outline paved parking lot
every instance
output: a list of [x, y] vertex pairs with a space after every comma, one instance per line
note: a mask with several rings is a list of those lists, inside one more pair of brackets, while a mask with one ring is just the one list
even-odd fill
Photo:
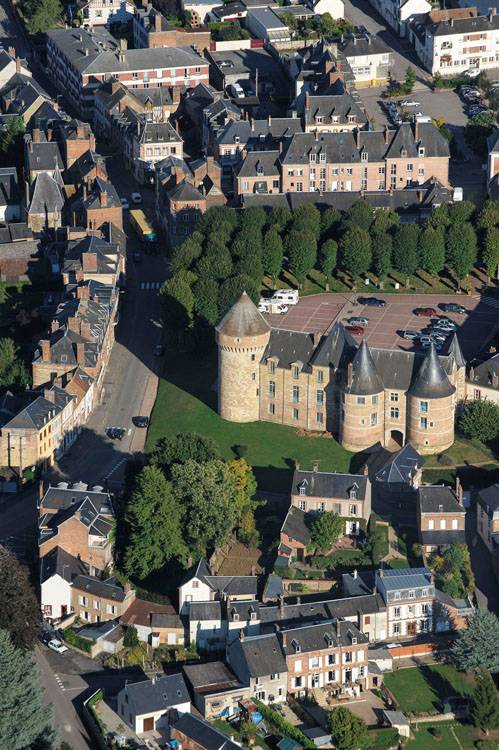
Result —
[[[455, 91], [449, 90], [433, 91], [425, 87], [425, 89], [415, 90], [409, 97], [402, 97], [400, 101], [406, 98], [419, 102], [419, 106], [404, 108], [411, 113], [420, 112], [434, 119], [444, 118], [446, 123], [452, 128], [466, 126], [467, 118], [464, 108], [464, 103]], [[359, 94], [369, 118], [374, 120], [377, 127], [387, 124], [393, 127], [392, 123], [388, 120], [386, 111], [382, 105], [382, 87], [359, 89]]]
[[[498, 319], [498, 309], [490, 305], [486, 298], [457, 295], [389, 295], [375, 294], [377, 298], [386, 300], [387, 304], [385, 308], [378, 308], [355, 303], [357, 297], [363, 297], [357, 294], [347, 295], [329, 293], [305, 297], [284, 315], [270, 315], [266, 316], [273, 327], [297, 331], [326, 332], [335, 321], [346, 323], [348, 318], [356, 316], [366, 317], [369, 322], [365, 330], [365, 338], [372, 348], [414, 350], [413, 343], [400, 337], [398, 332], [406, 329], [420, 331], [428, 326], [429, 318], [414, 315], [414, 310], [419, 307], [434, 307], [439, 315], [446, 315], [458, 324], [458, 337], [465, 357], [469, 360], [481, 350], [491, 335]], [[445, 313], [439, 308], [439, 304], [454, 301], [469, 309], [469, 315]], [[360, 342], [361, 336], [356, 335], [355, 339]]]

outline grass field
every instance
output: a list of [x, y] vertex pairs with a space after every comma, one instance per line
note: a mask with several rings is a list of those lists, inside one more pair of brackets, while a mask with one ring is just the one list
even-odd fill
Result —
[[470, 695], [473, 688], [473, 680], [468, 676], [459, 672], [451, 665], [442, 664], [440, 665], [426, 665], [414, 668], [402, 669], [385, 676], [385, 684], [398, 701], [400, 710], [407, 714], [424, 714], [439, 713], [446, 698], [458, 695]]
[[146, 449], [150, 450], [159, 438], [181, 432], [197, 432], [213, 439], [218, 445], [225, 458], [236, 457], [232, 448], [236, 445], [247, 445], [245, 457], [254, 468], [260, 489], [277, 492], [288, 492], [292, 470], [295, 460], [305, 469], [313, 467], [314, 462], [318, 462], [321, 470], [349, 471], [353, 454], [343, 449], [333, 438], [305, 437], [297, 434], [294, 428], [264, 422], [244, 424], [227, 422], [219, 417], [216, 411], [216, 393], [212, 386], [216, 381], [216, 359], [213, 353], [206, 355], [180, 354], [176, 352], [167, 352], [165, 370], [161, 379], [148, 433]]

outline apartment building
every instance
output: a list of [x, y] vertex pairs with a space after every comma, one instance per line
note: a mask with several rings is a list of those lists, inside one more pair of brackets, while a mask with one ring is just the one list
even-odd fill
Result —
[[114, 77], [130, 88], [146, 88], [152, 85], [190, 87], [202, 82], [208, 83], [208, 63], [191, 49], [178, 47], [128, 50], [124, 39], [118, 41], [105, 29], [99, 28], [90, 32], [83, 29], [51, 29], [47, 34], [47, 64], [49, 73], [56, 86], [65, 93], [84, 118], [92, 119], [93, 115], [95, 91], [101, 83]]
[[370, 0], [371, 5], [375, 8], [388, 24], [399, 36], [404, 37], [408, 36], [408, 27], [411, 21], [416, 17], [429, 12], [432, 10], [432, 4], [426, 0]]
[[435, 588], [433, 575], [428, 568], [413, 568], [394, 570], [382, 569], [376, 572], [376, 588], [384, 600], [387, 610], [387, 638], [408, 637], [413, 637], [421, 633], [428, 633], [432, 631], [433, 625], [433, 603], [435, 595]]
[[345, 519], [345, 534], [355, 536], [361, 532], [361, 521], [368, 522], [371, 511], [371, 484], [367, 474], [357, 475], [315, 471], [306, 471], [295, 469], [293, 477], [291, 491], [291, 504], [306, 512], [312, 513], [335, 512]]
[[148, 3], [145, 7], [134, 9], [132, 29], [134, 48], [179, 47], [185, 47], [192, 46], [201, 54], [203, 50], [209, 48], [212, 35], [208, 29], [186, 29], [173, 27], [161, 12]]
[[97, 623], [113, 620], [122, 616], [135, 599], [135, 591], [128, 585], [122, 586], [114, 576], [104, 580], [91, 576], [79, 574], [72, 582], [71, 589], [71, 602], [72, 610], [81, 621]]
[[495, 553], [499, 546], [499, 484], [495, 484], [477, 492], [476, 497], [477, 529], [480, 536], [488, 549], [491, 553]]
[[465, 544], [465, 509], [463, 505], [463, 497], [462, 488], [458, 480], [455, 492], [452, 488], [443, 485], [435, 486], [430, 485], [418, 487], [417, 496], [417, 521], [420, 541], [426, 553], [430, 553], [446, 547], [453, 543]]
[[24, 136], [25, 150], [25, 163], [26, 173], [32, 183], [40, 173], [46, 173], [53, 178], [59, 178], [62, 173], [69, 168], [88, 151], [95, 152], [95, 136], [88, 124], [75, 119], [70, 121], [52, 121], [44, 128], [36, 127]]
[[115, 23], [126, 23], [131, 20], [134, 12], [134, 4], [128, 0], [78, 0], [77, 6], [83, 20], [83, 25], [89, 27], [98, 26], [102, 26]]
[[284, 118], [279, 118], [268, 116], [267, 120], [250, 118], [251, 120], [231, 119], [219, 131], [215, 137], [213, 150], [223, 169], [237, 164], [252, 152], [278, 152], [284, 143], [290, 140], [294, 134], [303, 132], [303, 126], [300, 118], [296, 116]]
[[334, 692], [338, 692], [342, 689], [356, 685], [366, 690], [368, 682], [368, 638], [353, 623], [330, 620], [318, 624], [302, 625], [295, 627], [285, 625], [277, 630], [277, 635], [286, 659], [288, 682], [288, 693], [297, 696], [304, 696], [308, 692], [318, 688], [327, 688]]
[[209, 602], [219, 598], [223, 599], [229, 597], [234, 601], [247, 600], [252, 600], [256, 599], [257, 581], [257, 576], [223, 576], [213, 575], [206, 561], [202, 559], [187, 572], [179, 587], [179, 613], [182, 615], [188, 613], [190, 602]]
[[476, 16], [476, 7], [443, 11], [432, 11], [421, 19], [416, 18], [410, 25], [410, 39], [422, 64], [433, 75], [438, 73], [444, 76], [459, 75], [470, 69], [485, 70], [497, 68], [499, 61], [499, 51], [496, 46], [499, 39], [499, 18], [496, 14], [496, 7], [491, 8], [488, 15]]
[[26, 467], [39, 466], [43, 469], [52, 465], [55, 458], [55, 452], [60, 443], [62, 431], [62, 407], [55, 403], [47, 388], [44, 392], [35, 391], [27, 392], [18, 398], [7, 392], [2, 398], [0, 443], [1, 449], [1, 465], [12, 469], [21, 477]]
[[183, 140], [172, 125], [168, 121], [162, 122], [154, 122], [151, 116], [145, 113], [139, 113], [127, 108], [112, 118], [114, 126], [112, 131], [120, 142], [126, 165], [138, 182], [143, 183], [150, 183], [154, 181], [155, 164], [169, 156], [183, 157]]
[[355, 130], [365, 127], [367, 123], [367, 117], [364, 111], [350, 93], [316, 95], [312, 95], [307, 92], [305, 96], [304, 123], [304, 130], [308, 133], [335, 133]]
[[178, 88], [172, 88], [157, 86], [140, 89], [130, 89], [118, 80], [114, 79], [104, 83], [96, 90], [94, 100], [94, 130], [103, 137], [110, 138], [114, 133], [116, 118], [127, 109], [146, 115], [148, 121], [157, 122], [164, 122], [168, 120], [171, 114], [175, 112], [179, 104], [180, 94]]

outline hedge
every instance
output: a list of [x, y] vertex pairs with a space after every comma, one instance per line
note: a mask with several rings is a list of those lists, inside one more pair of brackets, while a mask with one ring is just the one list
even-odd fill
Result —
[[280, 715], [280, 714], [256, 699], [252, 699], [263, 716], [279, 733], [292, 739], [303, 746], [304, 750], [316, 750], [316, 745], [310, 740], [296, 727], [291, 724]]
[[369, 750], [390, 750], [390, 748], [397, 747], [399, 739], [398, 731], [393, 727], [389, 727], [374, 731], [375, 735], [371, 744]]
[[92, 643], [88, 640], [80, 636], [73, 630], [70, 628], [63, 631], [63, 635], [64, 641], [73, 646], [87, 653], [91, 653]]

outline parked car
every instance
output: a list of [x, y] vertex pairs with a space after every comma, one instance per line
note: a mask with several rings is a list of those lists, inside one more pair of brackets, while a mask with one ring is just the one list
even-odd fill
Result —
[[362, 335], [364, 332], [364, 328], [361, 326], [347, 325], [346, 327], [345, 325], [345, 330], [354, 335]]
[[429, 307], [423, 307], [419, 308], [416, 308], [413, 312], [415, 316], [428, 317], [436, 316], [437, 315], [437, 311], [433, 308]]
[[60, 654], [64, 653], [69, 650], [68, 649], [60, 640], [56, 639], [52, 639], [47, 644], [50, 649]]
[[403, 330], [400, 335], [405, 339], [408, 340], [414, 340], [418, 338], [420, 334], [418, 331], [410, 330]]
[[360, 297], [358, 300], [359, 303], [363, 305], [376, 307], [380, 307], [384, 308], [387, 304], [385, 300], [372, 297]]
[[413, 107], [420, 106], [420, 102], [417, 101], [412, 99], [405, 99], [407, 100], [403, 100], [400, 102], [401, 106], [408, 107]]
[[425, 344], [429, 344], [433, 342], [434, 340], [431, 334], [427, 333], [421, 333], [418, 337], [418, 341], [421, 345]]
[[452, 332], [456, 331], [458, 326], [454, 322], [450, 321], [443, 321], [434, 327], [437, 329], [435, 330], [448, 332]]
[[121, 198], [120, 200], [122, 208], [128, 210], [129, 208], [129, 203], [127, 198]]
[[143, 202], [142, 196], [140, 192], [133, 192], [131, 195], [131, 200], [134, 205], [141, 205]]
[[132, 418], [132, 421], [135, 426], [139, 428], [144, 428], [148, 427], [149, 423], [149, 417], [145, 416], [136, 416]]
[[368, 319], [365, 317], [357, 316], [359, 317], [352, 317], [348, 319], [348, 323], [351, 325], [356, 326], [368, 326]]
[[113, 440], [116, 439], [121, 441], [126, 433], [126, 429], [117, 427], [109, 427], [106, 429], [106, 433], [109, 438]]
[[165, 347], [163, 345], [159, 344], [154, 347], [154, 356], [159, 357], [163, 356], [165, 349]]
[[228, 93], [232, 96], [238, 98], [243, 98], [244, 96], [244, 91], [242, 87], [239, 83], [232, 83], [234, 84], [230, 84], [227, 88]]
[[289, 309], [287, 305], [281, 304], [279, 304], [277, 308], [276, 314], [284, 314], [288, 313]]
[[480, 73], [480, 69], [477, 67], [471, 67], [465, 71], [463, 75], [465, 75], [471, 78], [473, 78], [477, 77]]
[[270, 301], [272, 304], [277, 303], [283, 303], [292, 305], [296, 305], [299, 301], [299, 294], [298, 290], [288, 289], [281, 289], [276, 291]]
[[259, 312], [264, 313], [265, 313], [269, 312], [271, 304], [271, 302], [269, 299], [261, 298], [258, 304], [258, 308]]
[[466, 314], [467, 310], [464, 306], [457, 303], [439, 303], [439, 308], [445, 312], [452, 312], [462, 314]]

